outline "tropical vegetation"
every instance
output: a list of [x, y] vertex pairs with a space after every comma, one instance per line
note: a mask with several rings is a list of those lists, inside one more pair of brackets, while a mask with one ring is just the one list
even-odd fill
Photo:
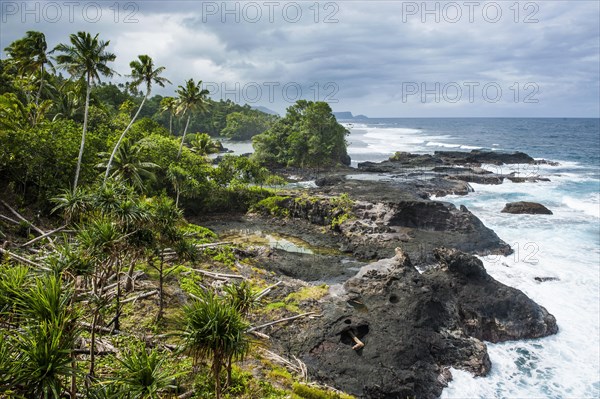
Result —
[[[260, 334], [251, 327], [272, 316], [263, 311], [270, 282], [264, 271], [259, 273], [245, 251], [219, 239], [213, 231], [188, 221], [220, 212], [245, 211], [278, 193], [275, 188], [285, 182], [267, 168], [272, 162], [287, 165], [318, 167], [344, 161], [346, 132], [335, 121], [326, 103], [299, 102], [281, 119], [232, 102], [211, 100], [200, 79], [190, 78], [178, 85], [174, 97], [152, 96], [152, 89], [172, 83], [164, 77], [167, 69], [143, 53], [131, 62], [126, 84], [106, 81], [119, 73], [112, 68], [117, 57], [99, 34], [77, 32], [49, 51], [44, 33], [31, 31], [6, 48], [7, 59], [0, 59], [0, 312], [0, 398], [238, 398], [337, 397], [329, 391], [297, 384], [307, 377], [283, 370], [261, 352]], [[214, 163], [214, 156], [224, 150], [218, 135], [240, 140], [256, 137], [257, 157], [223, 155]], [[295, 146], [292, 152], [273, 143], [279, 138]], [[249, 362], [263, 371], [261, 375], [252, 374], [243, 367]], [[306, 140], [308, 148], [300, 147], [298, 141]]]

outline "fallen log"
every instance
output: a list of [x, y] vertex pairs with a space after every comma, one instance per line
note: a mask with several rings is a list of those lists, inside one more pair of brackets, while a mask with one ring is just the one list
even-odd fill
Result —
[[[117, 330], [105, 327], [99, 326], [95, 326], [95, 330], [99, 332], [107, 333], [115, 335], [123, 334], [120, 330]], [[79, 322], [79, 325], [90, 331], [92, 330], [92, 325], [91, 323], [83, 322]], [[89, 353], [89, 350], [86, 352]]]
[[195, 390], [191, 390], [189, 391], [184, 393], [178, 396], [177, 395], [177, 399], [188, 399], [192, 397], [196, 392]]
[[10, 222], [14, 224], [19, 224], [19, 222], [7, 216], [0, 214], [0, 219], [2, 219], [6, 221]]
[[0, 204], [1, 203], [12, 213], [18, 218], [22, 221], [26, 223], [31, 226], [34, 230], [43, 235], [45, 234], [45, 232], [37, 227], [26, 219], [15, 210], [7, 203], [3, 200], [0, 200]]
[[309, 312], [301, 314], [298, 315], [280, 319], [278, 320], [267, 323], [257, 326], [251, 328], [246, 331], [250, 332], [267, 327], [277, 324], [289, 321], [295, 320], [300, 318], [310, 316], [314, 314], [316, 318], [315, 312]]
[[205, 270], [192, 268], [191, 270], [195, 271], [210, 277], [217, 279], [225, 280], [232, 279], [245, 279], [245, 277], [240, 275], [229, 274], [223, 273], [210, 272]]
[[46, 238], [53, 234], [54, 234], [61, 231], [62, 230], [68, 226], [64, 225], [60, 227], [35, 238], [19, 246], [24, 247], [32, 244], [44, 238]]
[[278, 281], [278, 282], [266, 288], [259, 293], [256, 298], [256, 301], [260, 300], [263, 297], [269, 293], [270, 293], [271, 290], [283, 283], [281, 282], [283, 281]]
[[0, 253], [5, 254], [18, 261], [25, 264], [47, 271], [52, 270], [48, 268], [28, 259], [0, 247]]
[[134, 301], [138, 299], [142, 299], [158, 294], [158, 290], [152, 290], [154, 291], [147, 292], [131, 298], [126, 299], [121, 301], [121, 305], [122, 304]]

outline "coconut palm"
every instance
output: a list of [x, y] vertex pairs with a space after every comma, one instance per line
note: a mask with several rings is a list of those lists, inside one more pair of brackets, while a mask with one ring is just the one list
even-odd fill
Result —
[[215, 294], [211, 292], [205, 292], [201, 298], [184, 307], [185, 329], [183, 334], [184, 338], [184, 348], [193, 356], [194, 366], [198, 365], [199, 360], [209, 358], [213, 361], [211, 368], [215, 383], [215, 393], [217, 399], [221, 398], [221, 373], [229, 357], [243, 357], [249, 349], [250, 342], [245, 332], [249, 325], [244, 319], [239, 311], [227, 301], [221, 299]]
[[132, 68], [132, 72], [130, 76], [134, 80], [130, 83], [130, 87], [137, 88], [140, 84], [145, 83], [146, 87], [146, 93], [136, 113], [133, 117], [128, 125], [119, 138], [110, 156], [105, 173], [104, 184], [108, 178], [114, 158], [124, 137], [131, 127], [134, 122], [137, 118], [145, 102], [150, 95], [152, 84], [155, 83], [164, 88], [165, 83], [171, 83], [168, 79], [159, 76], [165, 69], [165, 67], [159, 67], [155, 69], [152, 58], [147, 55], [138, 55], [139, 61], [135, 60], [130, 63], [130, 67]]
[[206, 133], [202, 133], [195, 135], [195, 138], [191, 141], [192, 149], [197, 154], [202, 156], [210, 154], [217, 153], [221, 151], [221, 146], [219, 142], [214, 140]]
[[201, 88], [202, 82], [201, 80], [196, 84], [193, 79], [190, 79], [185, 82], [185, 86], [179, 86], [177, 92], [178, 96], [177, 103], [177, 112], [187, 116], [186, 122], [179, 149], [177, 159], [180, 158], [191, 116], [194, 112], [205, 112], [207, 108], [206, 96], [209, 94], [209, 91]]
[[82, 136], [73, 186], [74, 190], [78, 183], [81, 166], [85, 144], [85, 138], [87, 130], [90, 92], [92, 83], [96, 81], [100, 81], [100, 76], [103, 75], [108, 77], [112, 76], [114, 72], [107, 64], [115, 60], [116, 55], [106, 51], [110, 41], [100, 41], [97, 33], [93, 38], [90, 33], [81, 31], [76, 34], [70, 34], [70, 45], [60, 43], [53, 51], [63, 53], [56, 56], [56, 60], [60, 67], [66, 70], [75, 79], [85, 79], [86, 83], [86, 95], [84, 113], [84, 119]]
[[48, 56], [46, 39], [43, 33], [35, 31], [27, 31], [25, 37], [17, 40], [9, 45], [5, 50], [21, 75], [39, 73], [39, 87], [36, 96], [35, 104], [38, 105], [44, 83], [45, 64], [53, 66]]
[[160, 109], [161, 113], [164, 112], [168, 112], [169, 114], [169, 132], [172, 136], [172, 127], [173, 115], [174, 115], [176, 111], [177, 105], [176, 99], [172, 97], [165, 97], [161, 100], [160, 105]]

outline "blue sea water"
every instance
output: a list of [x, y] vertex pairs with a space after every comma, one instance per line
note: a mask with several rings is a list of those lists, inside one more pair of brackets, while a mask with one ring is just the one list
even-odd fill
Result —
[[[492, 344], [488, 342], [488, 349], [493, 366], [489, 376], [476, 378], [461, 370], [451, 370], [455, 380], [444, 391], [442, 398], [600, 398], [600, 119], [516, 118], [403, 119], [371, 119], [344, 123], [352, 131], [348, 138], [349, 150], [353, 162], [386, 160], [395, 150], [425, 153], [441, 150], [469, 151], [476, 149], [499, 151], [522, 151], [534, 157], [559, 162], [558, 166], [543, 165], [485, 166], [497, 172], [549, 177], [549, 182], [490, 185], [471, 184], [475, 191], [466, 196], [452, 196], [439, 199], [466, 206], [514, 249], [514, 254], [507, 257], [490, 256], [482, 258], [487, 271], [497, 280], [521, 290], [555, 315], [560, 329], [557, 335], [540, 339]], [[552, 209], [554, 215], [513, 215], [500, 213], [505, 203], [520, 200], [539, 202]], [[557, 281], [537, 282], [534, 277], [555, 277]]]
[[[475, 191], [466, 196], [452, 196], [439, 199], [467, 207], [514, 249], [514, 253], [507, 257], [491, 256], [482, 258], [487, 272], [502, 283], [518, 288], [544, 307], [557, 318], [559, 333], [546, 338], [494, 344], [488, 343], [488, 350], [493, 365], [489, 376], [476, 378], [464, 371], [451, 369], [454, 379], [443, 393], [442, 398], [557, 398], [600, 398], [600, 119], [524, 118], [442, 118], [402, 119], [370, 119], [358, 121], [342, 121], [350, 130], [348, 151], [354, 166], [361, 161], [383, 161], [396, 151], [427, 153], [440, 150], [470, 151], [476, 149], [499, 151], [522, 151], [534, 157], [558, 162], [559, 166], [543, 165], [484, 166], [496, 172], [526, 175], [539, 175], [549, 178], [549, 182], [527, 183], [512, 183], [508, 181], [500, 185], [472, 185]], [[506, 203], [521, 200], [539, 202], [551, 209], [554, 215], [513, 215], [500, 212]], [[251, 143], [226, 143], [225, 146], [241, 153], [251, 151]], [[554, 277], [555, 281], [537, 282], [534, 277]]]

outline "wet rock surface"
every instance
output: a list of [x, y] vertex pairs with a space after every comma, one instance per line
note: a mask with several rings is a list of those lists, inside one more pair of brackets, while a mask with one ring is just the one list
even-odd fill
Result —
[[[497, 282], [487, 274], [482, 263], [474, 254], [510, 254], [512, 249], [465, 207], [438, 200], [446, 195], [467, 195], [474, 190], [471, 184], [502, 184], [508, 180], [516, 183], [548, 181], [535, 173], [510, 172], [501, 165], [520, 164], [532, 165], [528, 172], [536, 171], [535, 166], [549, 162], [536, 160], [523, 153], [506, 154], [493, 152], [449, 152], [424, 154], [396, 153], [390, 160], [379, 163], [360, 163], [358, 169], [341, 167], [317, 174], [300, 170], [287, 170], [299, 180], [316, 179], [317, 188], [286, 191], [277, 205], [288, 217], [274, 217], [269, 214], [219, 215], [197, 221], [214, 230], [224, 239], [236, 242], [236, 237], [260, 237], [264, 249], [259, 257], [262, 267], [284, 278], [331, 284], [330, 295], [311, 304], [323, 316], [270, 327], [266, 332], [277, 350], [290, 358], [296, 356], [305, 362], [312, 378], [364, 398], [437, 398], [451, 378], [449, 367], [459, 368], [480, 376], [486, 375], [492, 367], [484, 341], [499, 342], [508, 340], [537, 338], [556, 333], [558, 328], [554, 317], [520, 291]], [[352, 201], [349, 209], [341, 209], [337, 201], [343, 193]], [[265, 247], [265, 234], [280, 237], [271, 242]], [[539, 283], [553, 281], [553, 277], [535, 277]], [[482, 168], [482, 164], [500, 165], [493, 171]], [[289, 247], [280, 243], [282, 238], [296, 242]]]
[[501, 213], [521, 214], [542, 214], [553, 215], [552, 211], [543, 205], [538, 203], [532, 202], [521, 201], [519, 202], [507, 203]]
[[489, 276], [478, 259], [455, 250], [439, 249], [435, 253], [438, 262], [435, 268], [420, 274], [403, 251], [399, 250], [393, 258], [382, 260], [368, 265], [341, 286], [331, 288], [332, 296], [321, 301], [322, 317], [305, 323], [300, 329], [298, 325], [275, 328], [270, 333], [287, 352], [301, 358], [307, 365], [313, 377], [363, 398], [437, 398], [451, 377], [447, 367], [463, 369], [481, 377], [489, 372], [491, 365], [483, 339], [495, 342], [513, 339], [534, 338], [556, 333], [557, 329], [555, 318], [518, 290], [503, 285]]

